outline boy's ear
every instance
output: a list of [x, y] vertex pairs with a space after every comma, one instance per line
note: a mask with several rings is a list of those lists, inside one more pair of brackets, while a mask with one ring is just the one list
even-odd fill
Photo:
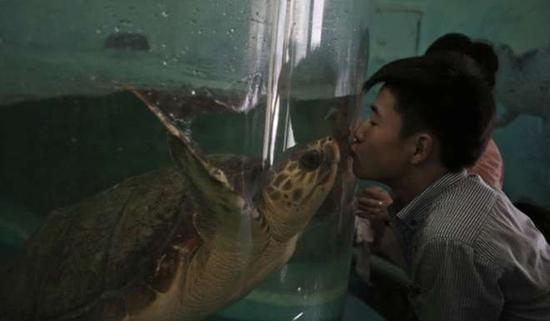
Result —
[[431, 156], [434, 150], [434, 146], [435, 142], [433, 136], [427, 133], [420, 133], [413, 135], [412, 147], [413, 152], [410, 160], [411, 164], [415, 164], [416, 165], [423, 162]]

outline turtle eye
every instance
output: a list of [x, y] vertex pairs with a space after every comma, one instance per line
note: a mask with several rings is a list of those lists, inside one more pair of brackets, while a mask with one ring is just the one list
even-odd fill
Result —
[[319, 151], [315, 150], [314, 150], [306, 152], [304, 155], [302, 155], [299, 161], [300, 168], [307, 170], [312, 171], [316, 169], [321, 165], [322, 159], [322, 155]]

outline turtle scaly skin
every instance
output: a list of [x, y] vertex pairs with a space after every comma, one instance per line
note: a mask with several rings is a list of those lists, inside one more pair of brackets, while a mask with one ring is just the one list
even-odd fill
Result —
[[201, 320], [245, 295], [259, 282], [286, 263], [293, 253], [296, 241], [333, 186], [340, 158], [338, 145], [330, 137], [313, 142], [273, 168], [270, 174], [260, 179], [261, 164], [257, 161], [234, 155], [206, 156], [154, 106], [148, 105], [170, 133], [170, 149], [175, 165], [128, 179], [109, 189], [70, 207], [54, 211], [45, 223], [27, 243], [15, 262], [2, 275], [3, 279], [0, 288], [0, 321], [68, 321], [123, 320], [128, 321]]

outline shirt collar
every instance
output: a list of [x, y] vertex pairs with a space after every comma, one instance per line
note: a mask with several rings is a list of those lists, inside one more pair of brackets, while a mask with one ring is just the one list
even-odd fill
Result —
[[[413, 228], [421, 222], [425, 220], [429, 207], [431, 207], [435, 198], [445, 190], [459, 181], [467, 177], [467, 171], [465, 170], [455, 173], [447, 173], [433, 183], [411, 201], [395, 213], [397, 218]], [[397, 203], [396, 206], [400, 206]]]

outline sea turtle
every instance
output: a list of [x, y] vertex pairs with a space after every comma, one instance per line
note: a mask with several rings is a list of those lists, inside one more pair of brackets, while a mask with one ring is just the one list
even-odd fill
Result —
[[170, 150], [175, 165], [128, 179], [113, 187], [75, 205], [52, 212], [42, 227], [30, 238], [14, 263], [3, 274], [4, 279], [0, 291], [0, 320], [48, 320], [63, 321], [103, 320], [148, 321], [181, 320], [189, 321], [201, 320], [246, 294], [269, 274], [286, 263], [293, 253], [298, 238], [333, 186], [340, 158], [339, 145], [329, 137], [315, 141], [296, 151], [268, 171], [263, 171], [261, 163], [242, 156], [230, 155], [204, 155], [167, 116], [152, 104], [148, 106], [168, 129]]

